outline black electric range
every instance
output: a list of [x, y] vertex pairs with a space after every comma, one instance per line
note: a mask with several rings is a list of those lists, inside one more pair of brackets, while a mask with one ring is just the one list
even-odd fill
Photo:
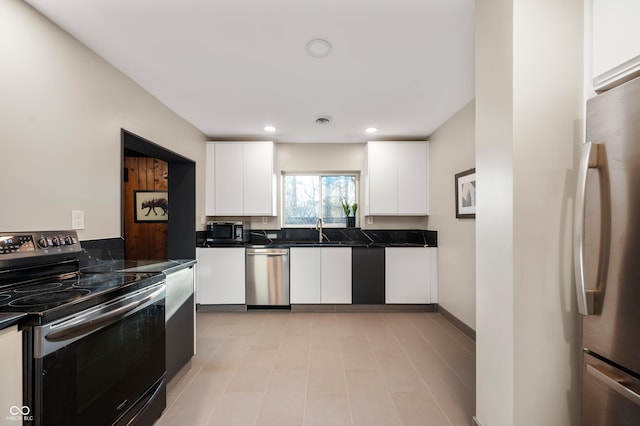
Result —
[[38, 426], [52, 424], [81, 425], [151, 425], [161, 414], [166, 404], [165, 359], [165, 304], [166, 286], [164, 274], [107, 270], [85, 271], [80, 270], [81, 246], [75, 231], [40, 231], [34, 232], [0, 233], [0, 316], [21, 315], [17, 323], [23, 334], [23, 400], [20, 406], [24, 424]]
[[9, 313], [24, 313], [28, 317], [21, 322], [32, 324], [40, 324], [47, 323], [104, 302], [125, 292], [129, 292], [161, 281], [164, 277], [157, 273], [126, 273], [109, 269], [94, 269], [90, 271], [81, 271], [78, 258], [81, 252], [81, 246], [75, 231], [44, 231], [40, 232], [0, 233], [0, 314]]
[[9, 285], [0, 290], [0, 313], [26, 313], [26, 317], [21, 323], [32, 325], [48, 323], [107, 301], [121, 294], [139, 289], [163, 280], [163, 275], [150, 273], [119, 273], [111, 271], [103, 273], [92, 273], [76, 272], [44, 278], [39, 278]]

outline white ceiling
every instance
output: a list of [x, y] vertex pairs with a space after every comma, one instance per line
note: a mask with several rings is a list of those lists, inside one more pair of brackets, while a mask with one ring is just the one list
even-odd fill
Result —
[[[474, 97], [474, 0], [54, 0], [26, 0], [31, 5], [104, 58], [212, 139], [266, 139], [278, 142], [362, 142], [375, 139], [424, 139]], [[305, 52], [306, 43], [315, 38], [327, 39], [333, 48], [329, 56], [316, 59]], [[333, 119], [332, 124], [320, 126], [313, 121], [319, 115], [330, 115]], [[367, 135], [363, 130], [371, 125], [380, 129], [375, 136]], [[271, 135], [262, 129], [268, 123], [278, 129]]]

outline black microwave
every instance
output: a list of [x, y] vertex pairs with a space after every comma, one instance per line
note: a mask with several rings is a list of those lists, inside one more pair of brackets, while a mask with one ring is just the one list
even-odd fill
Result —
[[227, 243], [239, 243], [246, 242], [248, 239], [244, 222], [228, 222], [215, 221], [207, 223], [206, 232], [206, 244]]

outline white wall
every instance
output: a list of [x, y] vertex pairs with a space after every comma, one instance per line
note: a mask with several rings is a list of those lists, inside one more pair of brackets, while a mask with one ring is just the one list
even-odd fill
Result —
[[121, 236], [121, 127], [196, 162], [197, 195], [196, 212], [204, 212], [204, 146], [205, 136], [109, 64], [20, 0], [1, 0], [0, 5], [0, 155], [2, 162], [0, 192], [4, 207], [0, 210], [0, 231], [67, 229], [71, 228], [71, 210], [85, 210], [86, 229], [78, 232], [81, 240]]
[[475, 167], [475, 101], [471, 101], [445, 123], [429, 138], [431, 159], [429, 177], [431, 185], [430, 190], [430, 205], [429, 228], [438, 231], [438, 261], [439, 285], [438, 304], [470, 327], [475, 329], [476, 303], [475, 267], [475, 219], [456, 219], [455, 214], [455, 194], [454, 175], [458, 173]]
[[583, 0], [496, 0], [476, 3], [476, 162], [478, 184], [476, 232], [477, 289], [476, 340], [477, 365], [476, 406], [477, 419], [484, 426], [542, 425], [555, 426], [577, 425], [578, 421], [580, 354], [577, 313], [571, 271], [571, 218], [578, 148], [582, 135], [583, 103], [582, 94]]

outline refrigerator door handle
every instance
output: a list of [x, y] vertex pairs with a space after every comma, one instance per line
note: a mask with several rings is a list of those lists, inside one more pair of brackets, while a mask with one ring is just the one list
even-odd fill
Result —
[[593, 292], [587, 292], [585, 278], [584, 255], [584, 249], [585, 241], [584, 237], [585, 215], [585, 201], [588, 169], [597, 167], [597, 147], [591, 142], [586, 142], [582, 147], [582, 152], [579, 165], [576, 191], [574, 217], [574, 230], [573, 253], [575, 281], [579, 312], [583, 315], [590, 315], [594, 313]]
[[624, 377], [612, 377], [606, 372], [590, 364], [586, 364], [586, 371], [600, 382], [615, 392], [629, 400], [636, 405], [640, 405], [640, 394], [625, 385], [626, 381]]

